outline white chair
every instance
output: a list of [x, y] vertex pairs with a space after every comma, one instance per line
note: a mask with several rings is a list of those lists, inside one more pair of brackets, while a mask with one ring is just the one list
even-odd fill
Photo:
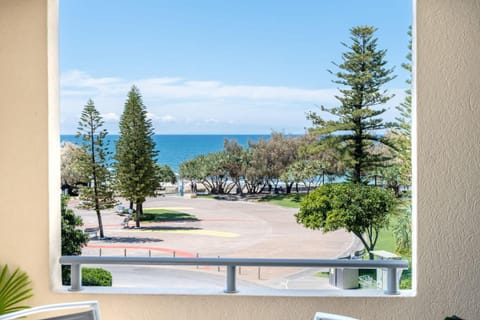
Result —
[[41, 313], [46, 312], [50, 312], [67, 309], [85, 309], [82, 311], [77, 311], [73, 313], [64, 314], [62, 315], [43, 318], [45, 320], [100, 320], [100, 316], [99, 307], [98, 301], [83, 301], [79, 302], [75, 302], [63, 303], [39, 306], [26, 309], [18, 311], [3, 315], [0, 315], [0, 320], [9, 320], [16, 319], [27, 316]]
[[313, 320], [360, 320], [358, 319], [350, 317], [334, 314], [319, 312], [317, 312], [314, 317]]

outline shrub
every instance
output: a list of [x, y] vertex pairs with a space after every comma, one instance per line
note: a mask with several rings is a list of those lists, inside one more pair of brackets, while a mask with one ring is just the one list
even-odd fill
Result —
[[400, 282], [400, 289], [412, 289], [412, 269], [410, 268], [406, 270], [405, 270], [402, 272], [402, 276]]
[[324, 232], [328, 232], [343, 229], [352, 233], [359, 238], [368, 252], [371, 260], [373, 260], [373, 251], [377, 242], [380, 230], [388, 226], [389, 220], [389, 215], [394, 207], [395, 201], [393, 193], [384, 189], [373, 186], [351, 183], [333, 183], [320, 186], [305, 197], [301, 202], [299, 212], [295, 214], [296, 221], [311, 229], [320, 229]]
[[87, 286], [112, 286], [112, 276], [110, 272], [104, 269], [100, 268], [82, 268], [82, 285]]
[[[112, 286], [112, 276], [110, 272], [106, 270], [99, 268], [82, 268], [82, 286]], [[62, 281], [63, 285], [71, 285], [70, 273], [70, 269], [64, 274], [61, 275], [63, 276]]]
[[[87, 235], [79, 228], [83, 226], [83, 221], [78, 215], [77, 217], [72, 209], [67, 208], [68, 197], [62, 196], [61, 201], [61, 241], [62, 239], [61, 252], [62, 255], [80, 255], [82, 251], [82, 247], [87, 243], [89, 239]], [[70, 285], [70, 266], [65, 264], [62, 268], [62, 285]]]
[[412, 287], [411, 279], [402, 279], [400, 282], [400, 289], [411, 289]]

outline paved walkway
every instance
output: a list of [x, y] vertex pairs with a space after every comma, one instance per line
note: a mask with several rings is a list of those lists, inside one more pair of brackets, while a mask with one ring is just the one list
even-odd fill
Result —
[[[134, 256], [226, 257], [271, 258], [335, 258], [357, 249], [358, 245], [351, 234], [341, 231], [324, 234], [320, 231], [309, 230], [296, 223], [294, 215], [298, 210], [268, 204], [243, 201], [234, 201], [192, 198], [188, 194], [183, 197], [171, 195], [163, 197], [147, 199], [144, 208], [159, 208], [170, 209], [195, 215], [199, 221], [191, 221], [156, 223], [142, 223], [141, 229], [123, 228], [121, 223], [124, 219], [113, 210], [105, 211], [102, 215], [106, 240], [92, 239], [83, 251], [83, 255]], [[274, 288], [310, 288], [329, 287], [327, 279], [312, 275], [320, 270], [296, 268], [271, 268], [245, 267], [240, 270], [239, 279]], [[98, 225], [96, 216], [94, 212], [75, 209], [76, 213], [82, 217], [86, 228]], [[206, 273], [217, 276], [225, 271], [216, 267], [182, 267], [186, 271]], [[76, 205], [72, 200], [70, 207]], [[127, 203], [122, 204], [127, 207]]]

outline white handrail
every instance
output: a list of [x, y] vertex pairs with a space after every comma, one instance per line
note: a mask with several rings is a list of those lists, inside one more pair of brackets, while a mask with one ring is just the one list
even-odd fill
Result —
[[397, 269], [404, 269], [408, 268], [408, 261], [404, 260], [385, 260], [333, 259], [270, 259], [248, 258], [180, 258], [158, 257], [121, 257], [67, 256], [62, 256], [59, 262], [63, 265], [71, 265], [71, 291], [77, 291], [81, 290], [81, 264], [110, 265], [181, 265], [214, 266], [227, 266], [227, 271], [226, 288], [225, 293], [237, 293], [235, 271], [237, 266], [257, 266], [280, 267], [318, 267], [341, 268], [353, 268], [364, 269], [383, 268], [387, 270], [387, 285], [384, 293], [388, 295], [395, 295], [399, 294], [399, 288], [397, 276]]

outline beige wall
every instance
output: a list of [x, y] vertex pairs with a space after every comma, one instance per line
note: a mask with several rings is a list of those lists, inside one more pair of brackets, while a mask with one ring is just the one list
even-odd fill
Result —
[[[47, 87], [48, 78], [56, 76], [55, 35], [51, 40], [50, 53], [52, 62], [48, 68], [47, 27], [49, 5], [53, 5], [53, 15], [49, 17], [55, 30], [55, 0], [0, 0], [0, 227], [0, 262], [23, 268], [32, 276], [35, 289], [34, 305], [65, 300], [100, 299], [104, 319], [284, 319], [310, 319], [317, 310], [343, 313], [366, 319], [441, 319], [454, 313], [467, 319], [480, 319], [480, 309], [480, 179], [480, 0], [417, 0], [418, 77], [418, 277], [418, 293], [416, 298], [311, 298], [216, 296], [158, 296], [57, 294], [50, 290], [49, 256], [49, 212], [55, 212], [57, 195], [48, 193], [48, 171], [56, 168], [58, 164], [54, 161], [49, 164], [48, 153], [49, 132], [57, 135], [56, 116], [48, 114], [49, 102], [56, 102], [55, 86]], [[58, 253], [58, 247], [53, 246], [53, 251]], [[49, 209], [49, 197], [52, 204], [53, 208]]]

